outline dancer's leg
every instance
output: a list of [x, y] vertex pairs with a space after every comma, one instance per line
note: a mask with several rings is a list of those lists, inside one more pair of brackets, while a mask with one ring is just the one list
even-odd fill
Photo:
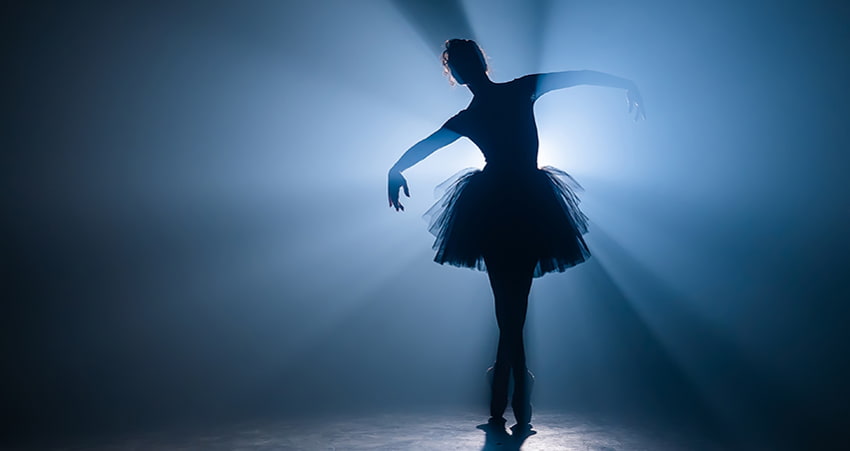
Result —
[[531, 259], [501, 258], [491, 257], [485, 260], [494, 295], [496, 315], [500, 333], [496, 362], [494, 366], [491, 404], [490, 409], [493, 420], [502, 418], [507, 405], [509, 376], [513, 372], [515, 385], [512, 406], [518, 423], [525, 424], [530, 421], [531, 411], [529, 400], [529, 391], [523, 339], [523, 329], [527, 312], [528, 296], [530, 289], [535, 261]]

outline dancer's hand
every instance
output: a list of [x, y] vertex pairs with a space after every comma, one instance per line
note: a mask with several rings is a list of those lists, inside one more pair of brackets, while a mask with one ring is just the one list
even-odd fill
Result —
[[406, 180], [402, 175], [400, 171], [393, 170], [391, 169], [388, 175], [388, 190], [389, 206], [397, 211], [404, 211], [404, 208], [399, 199], [399, 190], [403, 187], [404, 193], [407, 197], [410, 197], [408, 185]]
[[629, 113], [635, 112], [634, 121], [636, 122], [641, 119], [646, 120], [645, 107], [642, 98], [635, 84], [627, 90], [627, 100], [629, 107]]

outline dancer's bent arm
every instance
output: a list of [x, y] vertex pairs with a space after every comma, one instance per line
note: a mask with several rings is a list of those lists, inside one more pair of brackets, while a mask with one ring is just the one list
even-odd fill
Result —
[[388, 178], [388, 192], [389, 206], [393, 208], [397, 211], [405, 209], [399, 199], [399, 190], [403, 188], [405, 196], [410, 197], [408, 185], [406, 179], [402, 176], [401, 172], [421, 161], [437, 150], [457, 140], [461, 135], [449, 129], [444, 126], [414, 145], [405, 152], [393, 166], [389, 171]]

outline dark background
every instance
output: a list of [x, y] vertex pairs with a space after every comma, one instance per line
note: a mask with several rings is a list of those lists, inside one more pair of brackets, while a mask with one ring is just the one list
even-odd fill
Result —
[[572, 172], [585, 186], [585, 210], [593, 221], [588, 239], [595, 259], [563, 275], [547, 276], [535, 284], [527, 333], [531, 366], [537, 373], [536, 407], [655, 419], [688, 418], [723, 437], [830, 441], [850, 420], [850, 344], [847, 269], [850, 193], [845, 182], [850, 163], [850, 10], [836, 2], [717, 2], [699, 6], [674, 2], [582, 4], [567, 2], [323, 2], [6, 2], [2, 2], [3, 119], [0, 194], [2, 201], [2, 309], [0, 313], [0, 402], [4, 437], [19, 438], [113, 433], [236, 418], [372, 411], [486, 406], [483, 372], [492, 359], [496, 334], [485, 276], [432, 264], [425, 224], [417, 217], [428, 207], [431, 187], [479, 157], [465, 143], [408, 172], [414, 194], [404, 215], [390, 214], [384, 204], [385, 171], [404, 150], [464, 105], [469, 94], [441, 80], [436, 52], [447, 33], [479, 39], [490, 56], [495, 80], [507, 80], [528, 72], [589, 68], [628, 76], [641, 85], [650, 120], [633, 125], [617, 93], [580, 87], [537, 103], [543, 156]]

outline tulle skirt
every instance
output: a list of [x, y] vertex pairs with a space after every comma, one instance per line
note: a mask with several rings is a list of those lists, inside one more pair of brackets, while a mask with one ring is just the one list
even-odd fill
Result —
[[525, 169], [495, 170], [487, 166], [484, 170], [472, 169], [465, 170], [440, 185], [444, 192], [442, 196], [424, 215], [429, 221], [429, 230], [436, 238], [433, 247], [436, 252], [435, 261], [442, 264], [473, 268], [486, 271], [485, 258], [536, 260], [534, 278], [550, 272], [561, 272], [586, 260], [591, 255], [582, 236], [587, 232], [587, 218], [578, 208], [579, 200], [574, 191], [582, 189], [567, 173], [552, 167]]

